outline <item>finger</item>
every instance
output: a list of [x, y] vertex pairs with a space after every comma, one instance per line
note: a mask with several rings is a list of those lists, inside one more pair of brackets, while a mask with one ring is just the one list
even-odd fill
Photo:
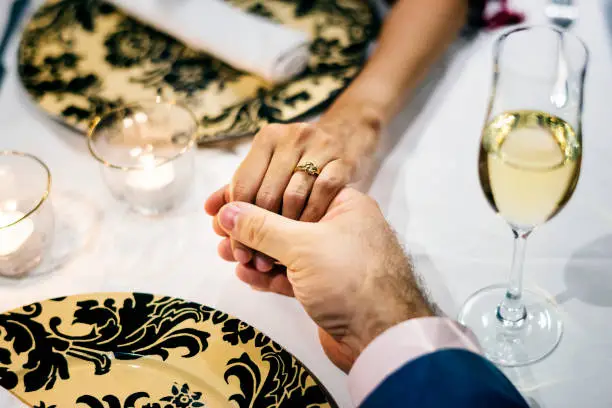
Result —
[[218, 253], [221, 258], [226, 261], [231, 262], [236, 262], [235, 257], [234, 259], [233, 252], [231, 246], [230, 240], [228, 238], [224, 238], [219, 244], [217, 250], [218, 248]]
[[282, 215], [291, 219], [299, 219], [315, 181], [315, 176], [310, 175], [302, 171], [297, 171], [292, 176], [283, 195], [282, 204]]
[[254, 255], [252, 250], [238, 241], [234, 240], [230, 240], [230, 243], [233, 250], [233, 257], [239, 262], [244, 264], [248, 263], [252, 260]]
[[294, 295], [293, 289], [284, 272], [280, 271], [276, 271], [269, 273], [262, 273], [246, 265], [239, 264], [236, 268], [236, 274], [240, 280], [248, 284], [258, 290], [272, 292], [287, 296], [293, 297]]
[[[256, 253], [253, 257], [252, 262], [243, 262], [244, 264], [248, 264], [253, 266], [257, 270], [262, 273], [270, 272], [274, 269], [275, 263], [273, 259], [261, 253]], [[218, 246], [218, 252], [221, 258], [226, 261], [233, 262], [237, 262], [236, 258], [235, 258], [231, 244], [230, 239], [226, 238], [221, 241]]]
[[318, 238], [311, 224], [294, 221], [251, 204], [240, 202], [232, 202], [221, 209], [219, 213], [219, 221], [222, 228], [234, 239], [251, 248], [278, 260], [285, 265], [290, 265], [295, 261], [302, 247], [306, 247], [312, 242], [317, 242]]
[[[231, 262], [238, 262], [242, 264], [252, 264], [249, 262], [241, 262], [246, 259], [243, 255], [240, 260], [236, 259], [235, 255], [236, 251], [232, 247], [230, 238], [226, 238], [221, 241], [218, 246], [218, 253], [221, 258], [226, 261]], [[257, 269], [262, 273], [269, 272], [274, 267], [274, 263], [271, 267], [265, 270]], [[240, 249], [238, 249], [239, 253], [240, 255]]]
[[332, 363], [345, 372], [348, 373], [352, 367], [357, 357], [354, 353], [346, 344], [340, 343], [326, 331], [320, 327], [318, 329], [320, 342], [325, 353]]
[[205, 202], [204, 208], [208, 215], [215, 216], [221, 207], [229, 202], [230, 202], [229, 191], [229, 185], [226, 185], [221, 188], [209, 196]]
[[[302, 151], [301, 145], [297, 144], [290, 147], [285, 150], [281, 149], [275, 152], [256, 198], [256, 205], [273, 212], [279, 212], [282, 204], [282, 215], [292, 219], [298, 219], [314, 181], [313, 177], [301, 172], [295, 172], [295, 168], [299, 162]], [[268, 272], [274, 265], [274, 260], [262, 254], [255, 254], [253, 258], [253, 264], [259, 271]], [[298, 140], [311, 134], [313, 128], [306, 126], [291, 126], [289, 132], [300, 132], [294, 139]]]
[[277, 127], [266, 126], [256, 134], [251, 147], [247, 155], [234, 174], [230, 187], [230, 195], [231, 201], [235, 201], [254, 202], [257, 193], [263, 180], [273, 155], [274, 150], [273, 143], [277, 136]]
[[229, 187], [230, 186], [226, 185], [216, 191], [209, 196], [204, 205], [205, 210], [209, 215], [213, 216], [212, 220], [212, 224], [214, 232], [218, 235], [223, 237], [227, 237], [229, 235], [218, 225], [218, 219], [216, 216], [218, 212], [221, 207], [229, 202]]
[[[257, 193], [268, 168], [273, 152], [273, 143], [276, 137], [275, 133], [277, 128], [275, 127], [266, 126], [259, 131], [255, 137], [251, 149], [235, 173], [230, 186], [230, 200], [235, 201], [254, 202]], [[234, 258], [240, 262], [247, 263], [252, 259], [253, 253], [251, 249], [236, 241], [232, 241], [232, 246], [234, 253]]]
[[212, 223], [213, 229], [216, 234], [222, 237], [228, 237], [228, 235], [226, 231], [219, 225], [219, 220], [217, 216], [215, 216], [214, 218], [213, 216]]
[[273, 212], [278, 213], [280, 209], [284, 191], [286, 190], [295, 168], [301, 155], [301, 151], [294, 149], [280, 150], [275, 152], [271, 160], [265, 176], [256, 195], [255, 204], [260, 207]]
[[263, 272], [268, 272], [272, 270], [275, 264], [275, 260], [262, 253], [258, 252], [254, 254], [252, 261], [253, 265], [258, 271]]
[[326, 165], [316, 179], [304, 210], [299, 221], [312, 222], [317, 222], [324, 216], [331, 202], [336, 196], [350, 181], [350, 169], [339, 160], [335, 160]]
[[[273, 260], [265, 255], [258, 252], [253, 258], [253, 262], [247, 265], [252, 265], [255, 269], [261, 273], [271, 272], [276, 266]], [[236, 262], [236, 259], [234, 257], [233, 252], [229, 238], [225, 238], [219, 243], [218, 248], [218, 253], [221, 258], [226, 261], [231, 262]]]

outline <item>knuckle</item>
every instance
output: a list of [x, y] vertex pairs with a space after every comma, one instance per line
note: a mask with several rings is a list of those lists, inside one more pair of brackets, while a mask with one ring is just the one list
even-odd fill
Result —
[[379, 203], [373, 198], [367, 195], [363, 194], [360, 198], [361, 202], [361, 208], [366, 209], [375, 213], [382, 215], [382, 210]]
[[330, 193], [344, 186], [345, 185], [343, 177], [336, 175], [331, 175], [323, 176], [323, 175], [319, 177], [319, 184], [321, 189], [326, 193]]
[[316, 126], [310, 123], [300, 123], [294, 125], [293, 133], [295, 142], [297, 144], [303, 144], [311, 140], [317, 131]]
[[285, 130], [286, 126], [281, 124], [274, 123], [264, 125], [256, 135], [254, 142], [262, 142], [276, 139], [277, 138], [282, 135]]
[[233, 199], [239, 201], [247, 201], [252, 194], [250, 185], [247, 183], [239, 179], [234, 181], [233, 190]]
[[279, 203], [279, 199], [276, 194], [268, 190], [260, 190], [257, 195], [256, 200], [256, 204], [260, 207], [271, 211], [275, 210]]
[[343, 166], [349, 169], [353, 169], [357, 167], [358, 164], [356, 159], [352, 158], [343, 158], [342, 161]]
[[334, 155], [339, 153], [342, 151], [342, 147], [340, 141], [335, 137], [325, 132], [319, 132], [317, 139], [318, 149], [325, 149], [325, 151], [332, 152]]
[[350, 158], [342, 158], [341, 163], [343, 170], [346, 174], [349, 179], [352, 179], [357, 173], [357, 171], [359, 164], [356, 159], [352, 158], [348, 157]]
[[373, 208], [379, 211], [381, 210], [380, 207], [379, 203], [376, 200], [369, 196], [364, 196], [364, 198], [365, 202]]
[[283, 198], [283, 202], [291, 206], [296, 206], [301, 204], [306, 201], [306, 197], [307, 193], [304, 191], [294, 190], [290, 190], [292, 191], [286, 191], [284, 194]]
[[308, 208], [304, 212], [302, 216], [303, 220], [307, 222], [315, 222], [319, 221], [319, 220], [323, 214], [322, 210], [321, 210], [319, 205], [312, 202], [309, 202]]
[[261, 214], [261, 215], [254, 217], [249, 218], [246, 222], [246, 224], [242, 230], [246, 231], [246, 238], [248, 243], [250, 247], [256, 248], [260, 247], [263, 242], [267, 239], [267, 234], [268, 234], [266, 226], [267, 224], [267, 214]]

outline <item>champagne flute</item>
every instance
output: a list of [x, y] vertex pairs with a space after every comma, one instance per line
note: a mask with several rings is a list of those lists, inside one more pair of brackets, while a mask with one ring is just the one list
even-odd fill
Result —
[[[482, 188], [489, 203], [508, 223], [514, 236], [514, 250], [509, 283], [487, 287], [473, 294], [465, 303], [459, 315], [459, 321], [472, 329], [478, 338], [487, 357], [497, 364], [508, 366], [518, 366], [532, 363], [549, 355], [557, 346], [561, 338], [563, 325], [555, 304], [543, 295], [523, 288], [523, 266], [527, 239], [534, 229], [556, 215], [568, 202], [578, 182], [582, 153], [581, 123], [584, 82], [588, 60], [588, 50], [581, 40], [568, 32], [548, 27], [522, 27], [502, 35], [496, 42], [494, 57], [494, 82], [485, 125], [482, 134], [479, 157], [479, 175]], [[566, 92], [564, 103], [559, 103], [558, 92]], [[568, 68], [561, 73], [558, 68], [560, 60]]]

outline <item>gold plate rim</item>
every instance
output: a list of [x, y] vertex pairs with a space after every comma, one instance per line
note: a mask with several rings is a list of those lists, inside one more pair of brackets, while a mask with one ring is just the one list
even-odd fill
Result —
[[[14, 314], [33, 313], [38, 310], [42, 312], [45, 306], [49, 307], [52, 303], [56, 305], [62, 302], [69, 302], [72, 315], [69, 313], [59, 316], [54, 316], [48, 321], [44, 321], [45, 328], [49, 329], [55, 335], [57, 334], [58, 322], [53, 322], [54, 319], [60, 319], [60, 322], [64, 319], [72, 325], [76, 322], [76, 315], [79, 310], [78, 306], [87, 304], [89, 302], [97, 302], [94, 306], [108, 305], [108, 304], [116, 306], [117, 314], [129, 301], [134, 303], [129, 304], [135, 307], [139, 297], [145, 298], [150, 298], [149, 306], [158, 302], [167, 302], [159, 304], [165, 304], [168, 302], [179, 302], [179, 305], [185, 307], [185, 305], [202, 307], [206, 312], [210, 313], [210, 318], [200, 321], [195, 321], [186, 327], [196, 328], [196, 324], [218, 326], [231, 321], [237, 321], [242, 329], [246, 326], [254, 331], [252, 341], [256, 341], [255, 336], [263, 335], [267, 341], [262, 348], [262, 350], [269, 345], [274, 347], [273, 351], [276, 357], [281, 358], [279, 353], [286, 353], [299, 369], [301, 368], [312, 380], [314, 384], [323, 394], [325, 401], [315, 403], [324, 405], [328, 404], [330, 408], [339, 408], [330, 392], [314, 373], [300, 360], [285, 348], [277, 343], [270, 337], [260, 330], [238, 318], [234, 316], [224, 312], [217, 308], [211, 307], [199, 302], [186, 300], [178, 297], [140, 292], [91, 292], [93, 293], [75, 294], [66, 296], [49, 298], [38, 302], [33, 302], [23, 306], [5, 312], [0, 314], [0, 328], [3, 335], [0, 339], [0, 350], [10, 351], [16, 341], [16, 337], [11, 337], [12, 341], [8, 340], [9, 334], [5, 325], [5, 319], [9, 316]], [[248, 343], [228, 344], [227, 340], [221, 338], [221, 333], [215, 336], [211, 329], [209, 334], [211, 342], [213, 341], [223, 345], [229, 349], [239, 349], [244, 353], [249, 354], [249, 357], [254, 357], [252, 361], [260, 368], [264, 365], [263, 355], [258, 357], [253, 355], [254, 350], [259, 349], [256, 347], [252, 350], [246, 350], [244, 346]], [[6, 389], [22, 401], [29, 404], [34, 403], [31, 401], [25, 401], [21, 394], [15, 391], [15, 387], [6, 387], [6, 384], [0, 383]], [[216, 313], [226, 316], [220, 322], [216, 323], [213, 320]], [[0, 370], [6, 374], [7, 366], [3, 361], [0, 365]], [[36, 339], [33, 339], [33, 348], [27, 350], [27, 354], [34, 350], [36, 345]], [[157, 354], [137, 354], [139, 358], [152, 356]], [[208, 344], [205, 348], [195, 355], [205, 354]], [[115, 350], [107, 353], [113, 353], [124, 354], [124, 352]], [[50, 395], [53, 391], [53, 385], [47, 389]], [[291, 386], [291, 384], [283, 384], [283, 390], [287, 390], [286, 386]], [[69, 379], [62, 379], [58, 381], [69, 382]], [[285, 370], [280, 374], [288, 374]], [[31, 320], [40, 315], [32, 316]], [[18, 354], [13, 347], [13, 353]], [[53, 331], [54, 323], [56, 331]], [[64, 408], [59, 405], [58, 408]], [[269, 354], [268, 350], [265, 354]], [[27, 393], [26, 389], [23, 393]]]

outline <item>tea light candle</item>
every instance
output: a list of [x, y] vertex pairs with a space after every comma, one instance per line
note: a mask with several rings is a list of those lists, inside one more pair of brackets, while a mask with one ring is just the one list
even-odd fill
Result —
[[[26, 218], [14, 225], [0, 229], [0, 257], [5, 257], [17, 252], [33, 233], [34, 227], [32, 220]], [[0, 226], [10, 224], [22, 218], [25, 214], [18, 211], [0, 211]]]
[[139, 157], [139, 161], [143, 168], [144, 169], [132, 170], [130, 171], [126, 178], [126, 184], [132, 188], [139, 190], [152, 191], [159, 190], [167, 186], [174, 180], [175, 176], [173, 165], [170, 162], [157, 167], [157, 160], [153, 155], [145, 154]]

